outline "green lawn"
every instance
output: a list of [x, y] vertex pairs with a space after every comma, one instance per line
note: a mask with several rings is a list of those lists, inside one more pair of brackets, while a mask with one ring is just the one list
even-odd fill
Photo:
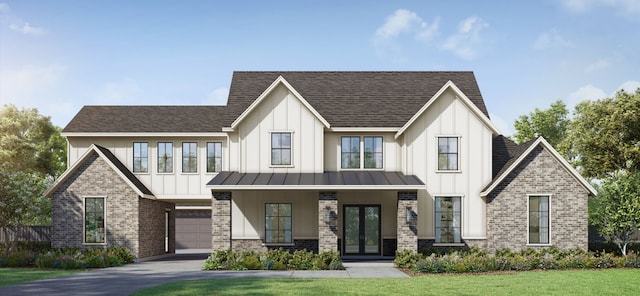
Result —
[[0, 268], [0, 287], [19, 284], [32, 281], [51, 278], [72, 274], [77, 273], [83, 270], [49, 270], [30, 268]]
[[474, 275], [426, 275], [403, 279], [281, 279], [274, 278], [246, 279], [219, 279], [177, 282], [163, 285], [144, 290], [134, 295], [339, 295], [344, 294], [377, 295], [543, 295], [640, 295], [640, 269], [615, 269], [611, 270], [590, 270], [544, 271]]

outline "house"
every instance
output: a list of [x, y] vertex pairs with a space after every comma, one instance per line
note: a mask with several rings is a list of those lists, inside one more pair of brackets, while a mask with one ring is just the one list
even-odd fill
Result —
[[473, 72], [234, 72], [226, 106], [84, 106], [62, 131], [68, 142], [68, 171], [45, 193], [52, 198], [53, 217], [52, 242], [54, 246], [125, 245], [138, 257], [152, 256], [184, 248], [268, 250], [274, 248], [339, 251], [343, 256], [358, 255], [381, 256], [394, 255], [396, 250], [475, 246], [485, 249], [538, 247], [587, 248], [587, 198], [597, 192], [542, 137], [519, 146], [501, 134], [491, 121]]

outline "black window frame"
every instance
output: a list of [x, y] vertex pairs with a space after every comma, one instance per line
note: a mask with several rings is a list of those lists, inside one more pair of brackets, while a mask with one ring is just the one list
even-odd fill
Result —
[[[196, 142], [182, 142], [182, 173], [198, 173], [198, 163], [197, 159], [198, 143]], [[185, 149], [185, 145], [189, 145], [189, 149]], [[193, 164], [193, 168], [191, 168], [191, 164]]]
[[[437, 171], [460, 171], [460, 137], [456, 136], [437, 136], [437, 150], [438, 154], [437, 159]], [[441, 151], [441, 140], [446, 140], [446, 151]], [[450, 143], [451, 139], [455, 139], [455, 152], [452, 151]], [[449, 158], [453, 155], [455, 155], [455, 167], [452, 167], [451, 158]], [[441, 167], [441, 159], [446, 160], [445, 165]]]
[[[94, 196], [87, 197], [84, 197], [83, 212], [84, 214], [83, 244], [106, 244], [106, 197]], [[101, 210], [97, 210], [96, 205], [91, 203], [99, 200], [101, 201]], [[87, 239], [91, 236], [98, 239], [92, 240]]]
[[[133, 142], [133, 166], [132, 173], [149, 173], [149, 147], [148, 142]], [[144, 144], [145, 149], [141, 149]]]
[[[289, 244], [293, 243], [293, 234], [292, 230], [293, 226], [293, 210], [292, 203], [265, 203], [265, 232], [264, 237], [265, 243], [272, 244]], [[277, 205], [277, 215], [270, 215], [271, 211], [269, 209], [270, 205]], [[275, 218], [277, 222], [277, 227], [270, 227], [269, 218]], [[288, 206], [289, 215], [282, 215], [281, 211], [283, 206]], [[283, 234], [276, 236], [268, 234], [274, 232]], [[286, 221], [287, 217], [289, 220], [289, 228], [287, 228]], [[284, 225], [280, 222], [284, 219]], [[274, 236], [276, 238], [282, 238], [274, 240]]]
[[[214, 173], [222, 171], [222, 142], [207, 142], [206, 153], [206, 160], [207, 164], [206, 173]], [[213, 159], [213, 168], [211, 167], [212, 163], [211, 162]]]
[[[173, 142], [157, 142], [157, 173], [173, 173]], [[161, 146], [163, 147], [162, 150], [165, 152], [161, 154]], [[169, 169], [166, 169], [168, 165]], [[169, 149], [166, 147], [169, 146]]]
[[[293, 132], [271, 132], [270, 136], [271, 138], [271, 166], [293, 166], [292, 144], [293, 145]], [[288, 146], [283, 145], [283, 140], [285, 135], [288, 135], [289, 143], [288, 141]], [[288, 162], [284, 161], [282, 156], [288, 154]], [[279, 155], [279, 161], [275, 161], [274, 155]], [[276, 143], [274, 136], [280, 137]], [[279, 143], [278, 147], [275, 145]]]

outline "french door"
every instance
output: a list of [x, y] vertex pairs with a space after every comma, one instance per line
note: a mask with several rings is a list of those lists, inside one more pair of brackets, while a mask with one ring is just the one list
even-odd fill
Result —
[[344, 215], [343, 220], [343, 255], [379, 255], [381, 250], [380, 219], [380, 205], [345, 205], [343, 211]]

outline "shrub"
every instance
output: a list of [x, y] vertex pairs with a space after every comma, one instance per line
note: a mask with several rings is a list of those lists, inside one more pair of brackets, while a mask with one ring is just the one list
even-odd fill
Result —
[[[394, 263], [397, 267], [402, 268], [413, 268], [414, 266], [423, 256], [410, 250], [402, 250], [400, 251], [396, 251], [396, 256], [394, 260]], [[434, 256], [433, 252], [431, 255]]]
[[28, 267], [33, 265], [34, 260], [34, 256], [32, 256], [29, 252], [25, 251], [18, 251], [8, 254], [8, 255], [5, 260], [4, 264], [8, 267]]
[[267, 270], [306, 269], [344, 269], [338, 253], [334, 252], [323, 252], [319, 254], [314, 254], [308, 251], [300, 250], [291, 253], [281, 249], [276, 250], [270, 250], [265, 253], [258, 253], [254, 251], [248, 251], [236, 252], [232, 250], [219, 250], [212, 253], [205, 261], [203, 268], [205, 270], [214, 270], [218, 269], [227, 270], [263, 269]]

